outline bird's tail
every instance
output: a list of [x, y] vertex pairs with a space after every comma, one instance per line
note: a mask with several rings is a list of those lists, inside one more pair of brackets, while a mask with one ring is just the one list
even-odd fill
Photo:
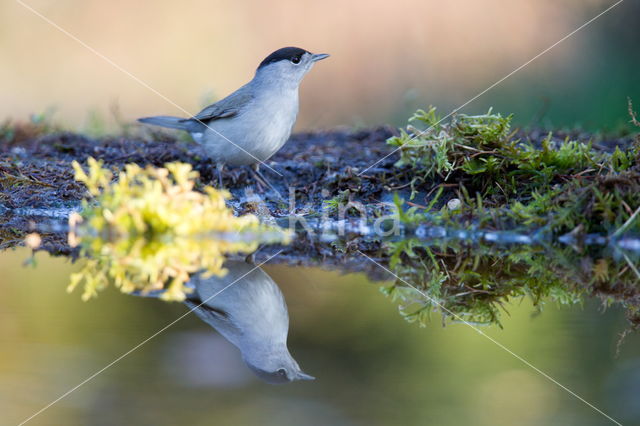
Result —
[[178, 117], [168, 116], [155, 116], [153, 117], [147, 117], [138, 119], [138, 121], [144, 123], [163, 127], [183, 130], [192, 131], [192, 124], [191, 120], [186, 119]]

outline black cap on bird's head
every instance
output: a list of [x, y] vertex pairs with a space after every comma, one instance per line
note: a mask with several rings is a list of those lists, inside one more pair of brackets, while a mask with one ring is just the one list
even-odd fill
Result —
[[296, 47], [284, 47], [273, 52], [262, 61], [258, 67], [258, 70], [270, 64], [285, 60], [295, 64], [300, 63], [306, 53], [310, 56], [310, 60], [313, 62], [323, 59], [329, 56], [328, 54], [314, 54], [304, 49]]

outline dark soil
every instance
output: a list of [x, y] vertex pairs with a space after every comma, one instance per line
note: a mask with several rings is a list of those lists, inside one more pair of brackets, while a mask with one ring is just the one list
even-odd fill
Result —
[[[190, 149], [191, 144], [162, 137], [157, 140], [144, 140], [140, 138], [110, 137], [95, 139], [71, 132], [59, 132], [10, 141], [0, 139], [0, 212], [20, 208], [56, 208], [75, 205], [81, 200], [84, 193], [83, 185], [74, 182], [71, 161], [76, 160], [84, 164], [89, 157], [100, 159], [116, 171], [128, 163], [159, 166], [172, 161], [190, 162], [200, 173], [202, 183], [217, 186], [217, 174], [215, 166], [211, 161], [199, 159]], [[342, 129], [294, 134], [290, 140], [268, 163], [276, 172], [262, 165], [262, 173], [285, 199], [289, 196], [288, 188], [292, 186], [303, 200], [318, 201], [318, 197], [327, 200], [341, 191], [350, 190], [363, 203], [379, 201], [382, 192], [406, 187], [411, 177], [411, 170], [393, 167], [398, 158], [396, 153], [389, 155], [393, 149], [385, 144], [386, 139], [395, 134], [396, 130], [382, 125], [376, 128], [359, 130]], [[224, 186], [235, 193], [249, 186], [256, 186], [254, 176], [246, 166], [223, 171]], [[626, 147], [634, 140], [630, 137], [595, 139], [595, 149], [611, 152], [618, 146]], [[572, 139], [586, 142], [595, 138], [589, 134], [556, 132], [553, 138], [561, 142], [568, 136]], [[519, 137], [539, 143], [547, 136], [547, 132], [535, 130], [521, 133]], [[274, 193], [264, 195], [267, 200], [276, 199]], [[359, 172], [366, 169], [365, 174], [358, 176]]]

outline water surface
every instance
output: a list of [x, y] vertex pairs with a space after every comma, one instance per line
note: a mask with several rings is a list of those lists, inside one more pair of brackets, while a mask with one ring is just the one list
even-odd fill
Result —
[[[405, 322], [398, 314], [397, 306], [379, 292], [380, 282], [370, 282], [364, 275], [268, 264], [263, 268], [282, 289], [290, 313], [289, 349], [301, 366], [318, 380], [277, 386], [262, 383], [244, 364], [237, 349], [193, 314], [187, 316], [30, 421], [34, 424], [104, 425], [111, 424], [345, 424], [529, 425], [599, 425], [611, 422], [464, 324], [441, 325], [436, 316], [425, 328]], [[1, 253], [2, 287], [0, 337], [4, 348], [0, 370], [0, 410], [5, 425], [19, 423], [186, 312], [185, 305], [123, 295], [111, 288], [94, 300], [82, 303], [78, 294], [65, 294], [69, 273], [79, 268], [65, 259], [38, 253], [36, 269], [20, 265], [30, 254], [24, 249]], [[504, 329], [489, 325], [481, 330], [625, 425], [640, 423], [640, 405], [637, 400], [640, 371], [640, 337], [629, 335], [616, 358], [616, 343], [627, 324], [622, 312], [615, 308], [604, 310], [594, 299], [579, 305], [557, 307], [549, 302], [540, 316], [527, 299], [508, 305], [509, 316], [504, 319]]]

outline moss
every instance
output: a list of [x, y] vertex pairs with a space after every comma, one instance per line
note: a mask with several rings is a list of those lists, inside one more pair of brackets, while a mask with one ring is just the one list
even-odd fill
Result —
[[410, 239], [387, 245], [385, 249], [392, 255], [391, 269], [399, 278], [392, 286], [384, 288], [384, 292], [400, 303], [402, 314], [409, 320], [424, 324], [435, 310], [451, 321], [466, 321], [478, 324], [500, 324], [506, 305], [516, 299], [527, 297], [540, 309], [549, 300], [562, 304], [579, 304], [585, 295], [600, 297], [606, 307], [618, 302], [625, 308], [630, 319], [638, 314], [640, 306], [640, 287], [638, 274], [622, 259], [616, 260], [608, 253], [592, 249], [578, 253], [571, 247], [545, 247], [541, 245], [499, 246], [467, 245]]
[[336, 213], [345, 208], [349, 202], [351, 194], [349, 190], [343, 190], [345, 191], [340, 191], [337, 195], [328, 200], [323, 200], [323, 205], [324, 209], [331, 213]]
[[[414, 196], [418, 189], [432, 195], [437, 187], [448, 187], [448, 198], [456, 196], [463, 201], [462, 207], [454, 212], [443, 209], [439, 214], [440, 220], [452, 222], [472, 220], [479, 224], [497, 228], [522, 225], [546, 226], [555, 231], [569, 231], [581, 224], [586, 232], [608, 232], [621, 226], [640, 204], [640, 143], [637, 142], [624, 151], [617, 147], [610, 153], [594, 149], [591, 144], [566, 139], [563, 143], [557, 143], [550, 135], [538, 144], [516, 138], [510, 130], [510, 117], [491, 113], [473, 116], [459, 114], [446, 123], [437, 118], [434, 107], [427, 112], [420, 110], [409, 121], [422, 123], [425, 128], [420, 130], [412, 124], [398, 136], [389, 139], [387, 143], [400, 147], [400, 160], [395, 164], [399, 167], [409, 167], [414, 178], [411, 182]], [[639, 223], [629, 230], [640, 230]]]
[[586, 178], [595, 174], [614, 173], [630, 169], [637, 164], [637, 147], [624, 153], [618, 147], [613, 154], [595, 151], [590, 144], [567, 139], [562, 143], [553, 140], [551, 134], [539, 144], [516, 138], [516, 133], [511, 131], [511, 115], [505, 117], [490, 110], [487, 114], [473, 116], [462, 114], [454, 115], [449, 122], [443, 122], [436, 114], [436, 109], [432, 107], [428, 111], [418, 110], [410, 119], [410, 125], [397, 136], [390, 138], [387, 143], [400, 149], [400, 160], [395, 164], [399, 167], [408, 166], [415, 175], [411, 185], [415, 193], [419, 185], [428, 185], [433, 182], [462, 182], [467, 189], [497, 204], [514, 199], [525, 199], [530, 197], [534, 191], [546, 190], [552, 185], [565, 182], [575, 176]]
[[[417, 112], [409, 121], [422, 123], [421, 128], [411, 125], [387, 143], [400, 147], [401, 152], [397, 167], [409, 168], [414, 176], [412, 196], [421, 191], [432, 194], [426, 206], [408, 208], [398, 199], [399, 219], [411, 231], [423, 227], [464, 231], [469, 235], [483, 235], [476, 230], [520, 233], [528, 243], [515, 246], [485, 246], [483, 240], [466, 246], [457, 245], [451, 239], [413, 238], [385, 245], [392, 270], [402, 279], [384, 292], [402, 301], [403, 313], [408, 319], [424, 321], [433, 310], [441, 311], [446, 317], [478, 323], [499, 323], [503, 305], [512, 298], [529, 296], [537, 306], [547, 297], [562, 303], [578, 303], [584, 294], [597, 294], [608, 304], [619, 301], [627, 308], [629, 319], [637, 318], [640, 305], [640, 274], [634, 262], [636, 253], [626, 251], [620, 241], [640, 235], [640, 145], [638, 141], [627, 149], [615, 148], [611, 153], [594, 149], [591, 144], [568, 140], [558, 144], [550, 135], [538, 144], [518, 139], [510, 129], [511, 116], [489, 113], [477, 116], [459, 115], [444, 124], [432, 109]], [[599, 247], [585, 245], [595, 234], [601, 237]], [[445, 203], [454, 197], [462, 201], [452, 210]], [[422, 290], [428, 297], [422, 296], [410, 286]]]

